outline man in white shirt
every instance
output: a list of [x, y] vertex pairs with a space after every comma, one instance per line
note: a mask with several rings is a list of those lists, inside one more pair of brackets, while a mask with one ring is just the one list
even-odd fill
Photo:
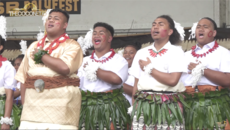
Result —
[[[204, 129], [218, 127], [225, 127], [225, 129], [230, 129], [229, 124], [226, 125], [226, 119], [230, 120], [230, 98], [228, 94], [228, 89], [230, 85], [230, 52], [225, 48], [221, 46], [215, 41], [215, 37], [217, 33], [217, 25], [212, 19], [205, 17], [200, 20], [196, 28], [195, 34], [197, 42], [196, 46], [192, 47], [192, 50], [185, 53], [186, 62], [188, 70], [188, 73], [183, 73], [181, 79], [186, 87], [186, 92], [190, 95], [193, 95], [193, 98], [190, 96], [187, 97], [188, 104], [193, 108], [191, 109], [185, 109], [185, 120], [187, 129]], [[190, 111], [194, 109], [194, 113]], [[198, 114], [199, 116], [195, 115]], [[193, 93], [199, 93], [197, 94]]]
[[[181, 47], [175, 46], [176, 44], [180, 42], [180, 35], [175, 27], [175, 24], [171, 17], [167, 15], [163, 15], [156, 18], [152, 24], [151, 35], [155, 42], [151, 45], [138, 51], [134, 59], [132, 66], [129, 73], [135, 77], [135, 81], [133, 93], [133, 108], [132, 115], [133, 121], [132, 125], [133, 129], [143, 130], [149, 128], [147, 129], [154, 130], [156, 126], [159, 129], [166, 129], [169, 127], [171, 128], [173, 123], [178, 129], [183, 129], [183, 119], [182, 112], [183, 108], [180, 102], [181, 99], [175, 98], [176, 100], [172, 100], [171, 96], [179, 97], [183, 95], [181, 95], [176, 93], [185, 91], [183, 84], [179, 82], [182, 72], [185, 70], [183, 65], [184, 53]], [[174, 112], [176, 111], [178, 112], [169, 114], [169, 109]], [[180, 113], [180, 117], [175, 113]]]
[[112, 26], [105, 23], [99, 22], [94, 25], [92, 40], [94, 47], [95, 51], [90, 56], [83, 58], [83, 63], [78, 72], [78, 76], [80, 77], [80, 87], [82, 90], [82, 100], [81, 113], [79, 125], [79, 130], [83, 129], [87, 130], [97, 128], [101, 130], [105, 128], [110, 129], [119, 128], [123, 129], [127, 129], [127, 126], [130, 122], [130, 118], [127, 112], [127, 108], [129, 107], [129, 103], [122, 94], [121, 86], [127, 79], [128, 73], [128, 64], [126, 60], [121, 56], [115, 53], [113, 49], [111, 49], [111, 42], [113, 38], [114, 30]]

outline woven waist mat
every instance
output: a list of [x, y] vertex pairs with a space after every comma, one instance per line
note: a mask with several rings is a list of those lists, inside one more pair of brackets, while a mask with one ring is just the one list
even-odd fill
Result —
[[204, 94], [211, 91], [218, 91], [219, 89], [219, 91], [225, 88], [222, 87], [220, 86], [203, 85], [198, 85], [200, 86], [196, 86], [195, 88], [192, 88], [192, 86], [186, 86], [186, 91], [185, 92], [189, 94], [193, 94], [199, 92], [203, 93]]
[[127, 129], [127, 125], [132, 123], [131, 122], [130, 117], [127, 113], [128, 107], [130, 107], [129, 103], [123, 95], [122, 93], [123, 93], [122, 89], [118, 89], [107, 92], [101, 92], [97, 93], [88, 91], [82, 91], [82, 104], [80, 116], [79, 126], [79, 130], [83, 129], [88, 130], [92, 129], [99, 128], [99, 130], [104, 130], [105, 127], [108, 130], [110, 129], [110, 124], [111, 126], [110, 120], [114, 125], [115, 129], [119, 128], [123, 129]]
[[34, 82], [38, 79], [42, 79], [45, 83], [44, 89], [50, 89], [62, 87], [67, 86], [79, 86], [80, 80], [79, 78], [70, 78], [66, 76], [57, 76], [53, 77], [37, 76], [31, 76], [33, 77], [27, 76], [27, 78], [24, 85], [27, 88], [34, 88], [32, 89], [36, 88], [34, 86]]

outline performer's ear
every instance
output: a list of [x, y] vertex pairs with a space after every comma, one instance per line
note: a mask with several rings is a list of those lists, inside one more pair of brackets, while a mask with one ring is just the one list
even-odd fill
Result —
[[170, 29], [168, 32], [168, 34], [169, 36], [173, 34], [173, 29]]
[[110, 44], [113, 38], [110, 34], [108, 41]]
[[215, 29], [213, 32], [213, 36], [214, 38], [217, 34], [217, 31]]
[[3, 48], [3, 45], [0, 45], [0, 53]]
[[66, 29], [68, 25], [68, 23], [66, 21], [63, 28]]

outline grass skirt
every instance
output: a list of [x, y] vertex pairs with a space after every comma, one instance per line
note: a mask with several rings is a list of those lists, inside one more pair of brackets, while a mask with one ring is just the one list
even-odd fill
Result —
[[146, 92], [140, 91], [135, 94], [135, 101], [133, 106], [133, 110], [131, 115], [131, 119], [133, 120], [132, 126], [133, 130], [140, 130], [144, 129], [149, 130], [160, 129], [158, 130], [164, 129], [168, 129], [166, 130], [173, 129], [177, 129], [179, 130], [184, 128], [184, 126], [183, 105], [187, 105], [186, 104], [184, 100], [184, 95], [180, 93], [170, 93], [150, 92]]
[[185, 108], [185, 125], [186, 129], [215, 129], [213, 128], [220, 129], [224, 129], [226, 125], [226, 120], [227, 118], [229, 122], [230, 120], [230, 101], [229, 90], [227, 89], [223, 89], [219, 91], [212, 91], [204, 93], [199, 92], [197, 93], [190, 94], [184, 93], [186, 97], [186, 103], [189, 105], [190, 109], [189, 108]]
[[120, 89], [115, 89], [117, 90], [113, 90], [113, 92], [103, 93], [105, 92], [96, 93], [88, 91], [86, 92], [82, 91], [82, 104], [81, 108], [79, 126], [79, 130], [95, 130], [97, 129], [102, 130], [107, 129], [105, 130], [116, 129], [125, 129], [125, 130], [129, 129], [128, 126], [131, 122], [130, 117], [127, 113], [127, 110], [130, 105], [129, 103], [123, 95], [123, 91]]

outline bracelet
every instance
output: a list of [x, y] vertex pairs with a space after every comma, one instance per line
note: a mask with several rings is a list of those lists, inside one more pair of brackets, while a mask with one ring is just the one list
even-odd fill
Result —
[[48, 51], [42, 50], [38, 50], [38, 51], [34, 56], [34, 58], [35, 64], [39, 64], [42, 63], [43, 64], [42, 60], [41, 60], [43, 55], [48, 54]]
[[102, 63], [98, 63], [94, 61], [93, 63], [93, 61], [89, 61], [87, 66], [83, 69], [85, 72], [86, 77], [89, 81], [93, 82], [97, 80], [97, 70], [100, 68], [101, 64]]
[[194, 88], [197, 84], [200, 79], [201, 79], [202, 75], [204, 75], [204, 69], [208, 69], [207, 68], [204, 64], [200, 63], [192, 70], [191, 74], [192, 76], [192, 88]]
[[5, 117], [6, 118], [2, 117], [1, 118], [0, 123], [2, 124], [13, 125], [13, 120], [11, 118]]
[[145, 72], [145, 73], [150, 75], [152, 72], [153, 67], [154, 69], [154, 64], [151, 63], [149, 64], [143, 68]]
[[205, 67], [201, 69], [201, 72], [203, 76], [204, 74], [204, 69], [207, 69], [207, 67]]

